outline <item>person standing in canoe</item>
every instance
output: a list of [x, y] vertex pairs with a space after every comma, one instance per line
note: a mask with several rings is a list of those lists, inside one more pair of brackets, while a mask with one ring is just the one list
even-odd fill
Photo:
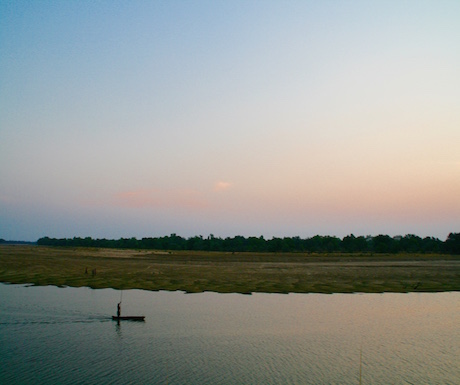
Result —
[[119, 318], [121, 314], [121, 302], [117, 304], [117, 317]]

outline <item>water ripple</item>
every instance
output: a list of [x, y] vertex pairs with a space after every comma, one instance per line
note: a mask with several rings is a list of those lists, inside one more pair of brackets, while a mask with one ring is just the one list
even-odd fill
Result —
[[80, 291], [76, 289], [50, 289], [37, 291], [30, 287], [26, 293], [18, 289], [12, 294], [0, 284], [0, 360], [0, 383], [44, 385], [62, 383], [71, 385], [90, 384], [185, 384], [189, 385], [250, 384], [358, 384], [361, 350], [363, 383], [383, 384], [392, 383], [418, 384], [423, 383], [454, 384], [460, 375], [457, 363], [460, 343], [460, 332], [457, 327], [459, 295], [419, 296], [402, 295], [396, 296], [300, 296], [254, 295], [250, 297], [211, 294], [188, 296], [175, 293], [156, 293], [134, 292], [130, 300], [128, 292], [124, 298], [138, 305], [148, 317], [145, 323], [115, 323], [110, 315], [119, 294], [112, 291]]

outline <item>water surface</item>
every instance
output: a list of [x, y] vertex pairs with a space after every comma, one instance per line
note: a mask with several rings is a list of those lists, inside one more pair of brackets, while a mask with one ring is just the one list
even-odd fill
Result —
[[[362, 384], [458, 384], [460, 379], [459, 361], [460, 331], [460, 293], [362, 294], [255, 294], [251, 295], [210, 293], [186, 294], [179, 292], [118, 291], [110, 289], [39, 287], [0, 284], [0, 383], [29, 384], [135, 384], [359, 384], [361, 351]], [[113, 322], [110, 317], [116, 313], [116, 304], [122, 298], [122, 315], [146, 315], [146, 322]]]

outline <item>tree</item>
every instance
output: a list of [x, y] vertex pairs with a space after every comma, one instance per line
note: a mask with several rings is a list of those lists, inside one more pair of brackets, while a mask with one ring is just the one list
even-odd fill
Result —
[[363, 252], [367, 251], [368, 246], [368, 242], [366, 240], [363, 236], [356, 237], [352, 234], [343, 238], [342, 243], [342, 250], [346, 252], [352, 253], [353, 252]]
[[372, 242], [373, 251], [377, 252], [378, 253], [393, 253], [397, 251], [397, 247], [396, 242], [394, 239], [387, 235], [379, 235], [375, 237], [373, 237]]
[[460, 254], [460, 233], [450, 233], [447, 238], [444, 246], [445, 250], [446, 251], [453, 254]]
[[399, 247], [401, 251], [410, 252], [408, 253], [415, 252], [420, 252], [422, 248], [422, 240], [423, 239], [418, 236], [412, 234], [408, 234], [399, 240]]

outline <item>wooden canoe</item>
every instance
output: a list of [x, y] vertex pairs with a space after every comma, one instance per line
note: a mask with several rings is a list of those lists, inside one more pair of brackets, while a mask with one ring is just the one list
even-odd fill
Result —
[[119, 316], [112, 316], [112, 320], [117, 321], [143, 321], [145, 320], [145, 316], [123, 316], [117, 317]]

